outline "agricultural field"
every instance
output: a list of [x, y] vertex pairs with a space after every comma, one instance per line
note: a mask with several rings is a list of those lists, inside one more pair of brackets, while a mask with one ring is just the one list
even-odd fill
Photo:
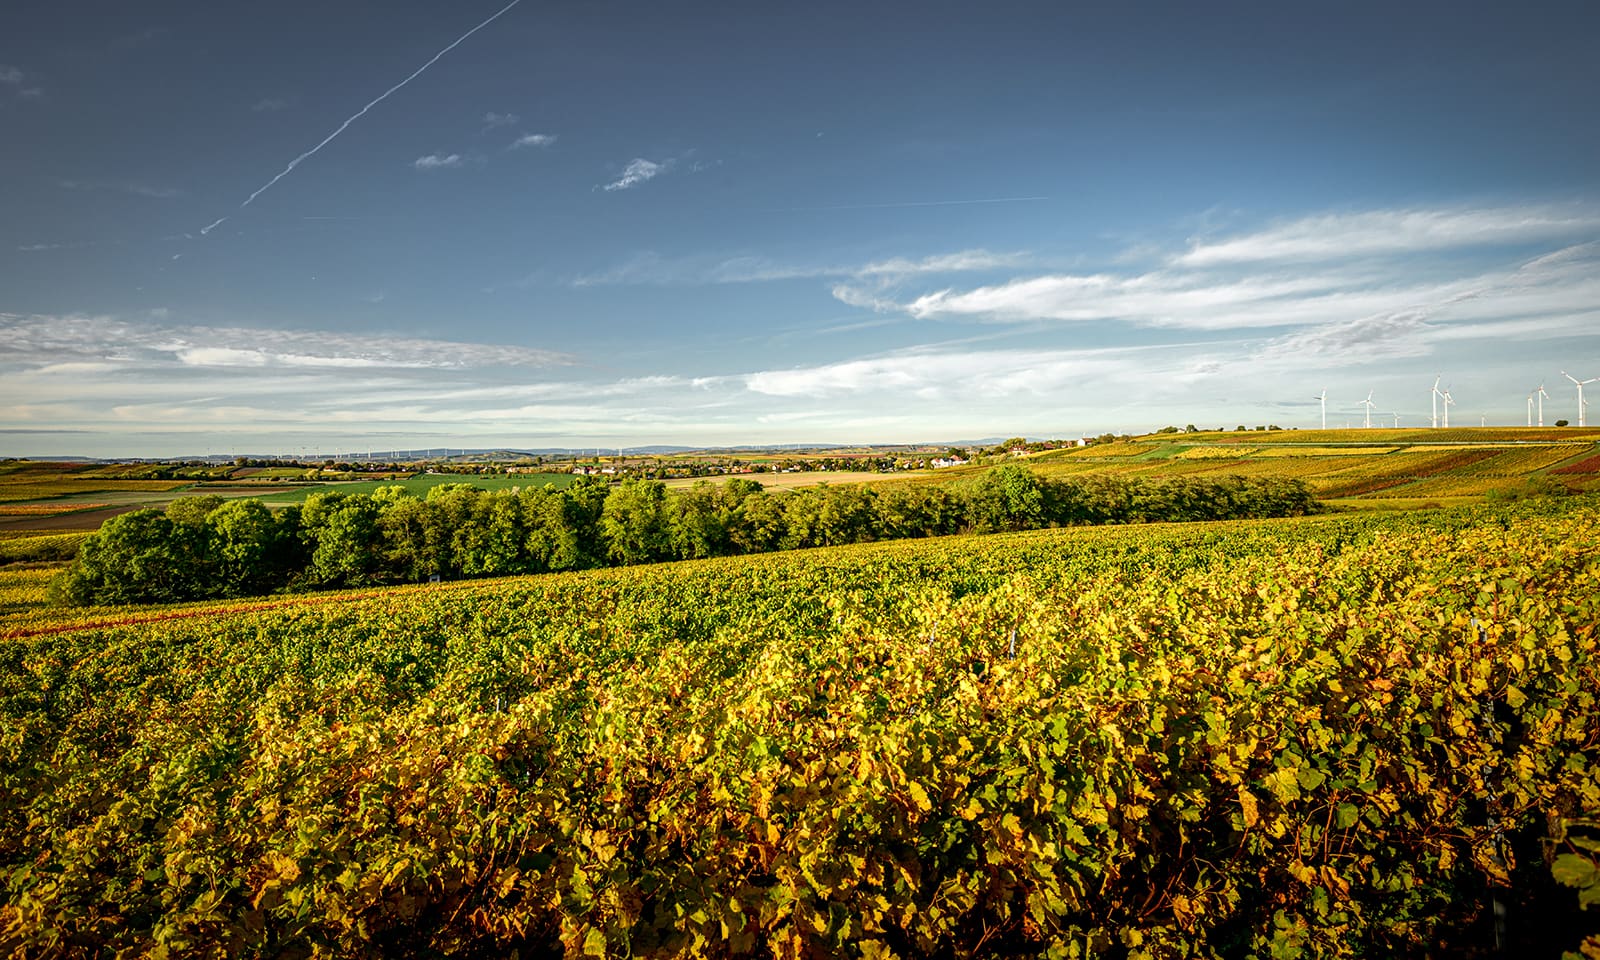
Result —
[[1594, 932], [1595, 821], [1600, 815], [1600, 501], [1571, 497], [1415, 513], [1051, 531], [910, 541], [543, 576], [152, 609], [28, 610], [28, 573], [1, 582], [0, 679], [0, 937], [16, 955], [231, 955], [947, 956], [1469, 956], [1490, 952], [1496, 900], [1509, 920], [1509, 956], [1555, 956]]
[[257, 498], [276, 507], [302, 503], [311, 492], [330, 489], [348, 493], [369, 493], [381, 486], [399, 485], [420, 494], [441, 483], [464, 483], [486, 489], [504, 489], [515, 486], [565, 486], [574, 479], [568, 474], [532, 474], [505, 476], [434, 474], [388, 479], [288, 483], [309, 472], [301, 468], [187, 468], [201, 479], [137, 479], [164, 468], [147, 464], [95, 464], [13, 461], [0, 464], [0, 538], [98, 529], [107, 519], [144, 507], [164, 508], [179, 497], [202, 495]]
[[830, 470], [826, 471], [797, 471], [786, 473], [771, 473], [724, 475], [701, 478], [676, 478], [664, 481], [668, 489], [683, 489], [691, 487], [697, 482], [706, 481], [720, 485], [735, 477], [760, 483], [767, 490], [791, 490], [827, 484], [832, 485], [902, 481], [924, 477], [938, 478], [940, 471], [904, 471], [893, 473]]
[[1383, 499], [1430, 506], [1561, 486], [1578, 492], [1600, 485], [1600, 477], [1581, 464], [1595, 453], [1600, 431], [1545, 428], [1464, 428], [1446, 430], [1261, 431], [1154, 435], [1126, 441], [1029, 456], [1025, 462], [1045, 475], [1169, 476], [1201, 473], [1301, 479], [1326, 501], [1357, 508], [1365, 500]]
[[504, 476], [489, 476], [445, 474], [425, 474], [408, 478], [381, 480], [346, 481], [306, 485], [258, 496], [262, 501], [270, 505], [283, 505], [304, 502], [307, 496], [314, 492], [331, 491], [347, 494], [370, 494], [383, 487], [399, 486], [418, 496], [423, 496], [434, 487], [446, 484], [462, 484], [486, 490], [505, 490], [515, 488], [545, 487], [564, 488], [576, 479], [573, 475], [564, 473], [541, 473]]

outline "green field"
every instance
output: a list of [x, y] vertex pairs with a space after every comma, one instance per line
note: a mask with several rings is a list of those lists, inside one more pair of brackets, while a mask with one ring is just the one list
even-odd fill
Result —
[[547, 487], [562, 488], [571, 484], [576, 478], [571, 474], [559, 473], [540, 473], [505, 476], [491, 476], [440, 474], [430, 474], [402, 479], [319, 483], [259, 496], [264, 503], [275, 505], [302, 503], [310, 493], [329, 491], [351, 494], [369, 494], [383, 487], [399, 486], [418, 496], [425, 496], [428, 490], [444, 484], [463, 484], [490, 491], [518, 488]]
[[138, 610], [29, 611], [39, 576], [1, 581], [0, 736], [0, 935], [13, 955], [482, 956], [1476, 956], [1492, 940], [1491, 889], [1514, 920], [1509, 956], [1556, 956], [1595, 928], [1572, 885], [1594, 884], [1600, 797], [1600, 502], [1574, 497], [1436, 511], [954, 537], [542, 576]]

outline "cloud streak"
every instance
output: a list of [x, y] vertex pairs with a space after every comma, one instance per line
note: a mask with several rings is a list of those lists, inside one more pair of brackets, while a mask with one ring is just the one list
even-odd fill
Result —
[[[258, 197], [291, 173], [302, 163], [324, 148], [369, 111], [414, 80], [443, 57], [476, 33], [485, 28], [521, 2], [521, 0], [511, 0], [511, 2], [442, 49], [412, 73], [386, 90], [344, 121], [334, 130], [314, 146], [293, 159], [283, 170], [249, 195], [240, 205], [240, 209], [247, 207]], [[222, 221], [219, 220], [201, 233], [206, 233]]]
[[532, 147], [547, 147], [554, 144], [558, 140], [558, 135], [537, 133], [523, 134], [511, 144], [510, 149], [518, 149]]
[[1544, 241], [1557, 237], [1591, 234], [1600, 229], [1600, 212], [1591, 209], [1544, 207], [1506, 207], [1482, 209], [1420, 209], [1333, 214], [1302, 218], [1261, 231], [1225, 240], [1197, 242], [1172, 262], [1185, 268], [1257, 263], [1299, 263]]
[[463, 158], [458, 154], [431, 154], [417, 158], [411, 166], [420, 171], [428, 171], [460, 167], [463, 163]]
[[34, 315], [0, 314], [0, 333], [9, 345], [4, 368], [23, 371], [36, 370], [71, 361], [121, 364], [123, 370], [153, 372], [178, 366], [203, 367], [365, 368], [428, 369], [507, 368], [563, 366], [572, 359], [558, 352], [511, 346], [386, 336], [368, 336], [330, 332], [150, 323], [106, 315]]
[[23, 99], [33, 99], [43, 96], [43, 89], [37, 85], [29, 83], [27, 77], [21, 69], [15, 66], [0, 64], [0, 86], [9, 89], [16, 98]]
[[848, 204], [783, 208], [766, 211], [772, 213], [818, 212], [887, 209], [1022, 203], [1045, 202], [1052, 198], [1046, 196], [1016, 196], [1008, 197], [930, 200]]
[[1036, 257], [1026, 252], [996, 253], [979, 248], [919, 258], [894, 257], [856, 265], [787, 263], [760, 256], [667, 258], [648, 250], [610, 268], [572, 278], [572, 286], [736, 284], [811, 279], [842, 279], [868, 281], [880, 286], [923, 275], [979, 272], [1022, 268], [1037, 263]]
[[[1357, 342], [1368, 343], [1442, 328], [1443, 324], [1477, 324], [1493, 318], [1545, 318], [1546, 326], [1572, 328], [1600, 298], [1600, 241], [1600, 213], [1585, 208], [1509, 207], [1480, 210], [1388, 211], [1309, 217], [1284, 225], [1196, 245], [1146, 272], [1049, 273], [967, 288], [946, 286], [897, 300], [849, 285], [835, 287], [835, 298], [850, 305], [901, 311], [915, 319], [1007, 324], [1046, 322], [1105, 330], [1107, 324], [1136, 328], [1206, 331], [1290, 329], [1320, 327], [1344, 331]], [[1298, 346], [1333, 348], [1334, 341], [1307, 337]], [[1531, 256], [1530, 246], [1547, 250]]]
[[615, 180], [602, 186], [603, 191], [610, 192], [630, 189], [647, 182], [670, 169], [672, 160], [656, 162], [641, 158], [635, 158], [624, 169], [621, 175]]
[[181, 196], [183, 192], [175, 188], [156, 186], [134, 182], [90, 181], [65, 179], [56, 181], [62, 188], [70, 190], [107, 190], [125, 193], [132, 195], [156, 199], [171, 199]]

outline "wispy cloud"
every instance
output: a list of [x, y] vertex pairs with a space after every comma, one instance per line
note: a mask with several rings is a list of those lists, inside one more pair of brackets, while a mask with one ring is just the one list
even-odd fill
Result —
[[448, 369], [558, 366], [572, 361], [558, 352], [514, 346], [389, 336], [370, 336], [335, 332], [174, 324], [128, 319], [111, 315], [36, 315], [0, 314], [0, 331], [8, 345], [5, 368], [26, 370], [71, 361], [111, 362], [125, 365], [125, 369], [153, 373], [170, 366], [270, 366], [284, 368], [326, 368], [330, 367]]
[[1600, 229], [1600, 209], [1532, 206], [1476, 209], [1409, 209], [1330, 214], [1303, 218], [1233, 238], [1195, 241], [1189, 250], [1173, 259], [1176, 264], [1192, 268], [1229, 264], [1326, 261], [1379, 255], [1428, 252], [1460, 248], [1548, 241], [1558, 237], [1591, 234]]
[[162, 26], [155, 26], [119, 37], [111, 43], [115, 48], [128, 49], [143, 46], [165, 38], [172, 32], [169, 28]]
[[517, 149], [531, 147], [547, 147], [554, 144], [558, 140], [558, 135], [537, 133], [527, 133], [517, 138], [511, 145], [511, 149]]
[[[1600, 296], [1597, 243], [1578, 241], [1600, 236], [1600, 216], [1590, 209], [1494, 208], [1484, 210], [1390, 211], [1308, 217], [1284, 226], [1209, 241], [1144, 272], [1046, 273], [967, 288], [946, 286], [904, 298], [847, 285], [835, 287], [835, 297], [850, 305], [899, 310], [916, 319], [1200, 330], [1321, 328], [1343, 332], [1351, 343], [1395, 343], [1402, 332], [1412, 337], [1446, 324], [1476, 324], [1493, 317], [1546, 318], [1550, 326], [1571, 329]], [[1342, 334], [1331, 332], [1327, 341], [1312, 336], [1289, 343], [1296, 350], [1322, 345], [1330, 351]], [[1352, 257], [1351, 252], [1382, 253], [1382, 257]]]
[[765, 212], [778, 213], [818, 212], [956, 206], [1045, 202], [1052, 198], [1045, 196], [1012, 196], [1007, 197], [918, 200], [822, 205], [774, 209]]
[[769, 396], [825, 398], [870, 394], [893, 395], [922, 401], [1009, 398], [1057, 394], [1065, 388], [1081, 389], [1088, 383], [1118, 376], [1133, 369], [1150, 351], [1130, 348], [1082, 350], [905, 350], [886, 355], [793, 369], [767, 370], [742, 376], [743, 384], [752, 392]]
[[899, 277], [939, 273], [968, 272], [1026, 268], [1036, 264], [1036, 259], [1032, 254], [1024, 252], [998, 253], [979, 248], [929, 256], [918, 259], [898, 257], [869, 263], [854, 272], [860, 277], [893, 276]]
[[176, 188], [152, 185], [135, 182], [61, 179], [56, 182], [63, 188], [71, 190], [106, 190], [120, 192], [138, 196], [156, 199], [172, 199], [182, 195], [182, 191]]
[[670, 169], [674, 162], [670, 159], [658, 162], [642, 158], [636, 158], [627, 164], [620, 176], [615, 180], [603, 185], [602, 189], [608, 192], [630, 189], [647, 182]]
[[483, 127], [481, 131], [485, 132], [502, 127], [516, 125], [519, 121], [518, 115], [511, 113], [500, 113], [491, 111], [485, 113], [482, 117]]
[[64, 242], [49, 242], [20, 245], [15, 248], [18, 252], [41, 252], [68, 249], [77, 249], [99, 245], [94, 241], [68, 241]]
[[30, 82], [28, 77], [20, 68], [9, 65], [0, 64], [0, 88], [4, 88], [10, 91], [12, 95], [20, 99], [33, 99], [43, 96], [43, 89], [35, 83]]
[[463, 158], [458, 154], [433, 154], [422, 156], [413, 161], [413, 167], [420, 171], [428, 171], [461, 167], [464, 162]]
[[286, 109], [289, 105], [287, 100], [281, 98], [271, 97], [267, 97], [259, 100], [252, 105], [250, 109], [254, 112], [260, 113], [267, 112], [277, 112]]
[[919, 258], [896, 257], [859, 264], [814, 264], [786, 262], [763, 256], [748, 255], [732, 257], [664, 257], [653, 251], [644, 251], [612, 267], [572, 278], [572, 286], [736, 284], [809, 279], [845, 279], [868, 283], [881, 289], [905, 279], [922, 275], [979, 272], [1022, 268], [1038, 261], [1028, 252], [994, 253], [980, 248]]

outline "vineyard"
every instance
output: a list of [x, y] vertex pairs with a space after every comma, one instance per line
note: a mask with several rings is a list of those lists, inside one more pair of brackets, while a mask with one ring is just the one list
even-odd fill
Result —
[[[1576, 496], [1412, 514], [1056, 530], [886, 543], [478, 582], [173, 608], [165, 615], [90, 609], [31, 625], [25, 603], [5, 615], [0, 665], [0, 945], [9, 956], [302, 956], [1239, 957], [1488, 955], [1502, 936], [1509, 956], [1557, 956], [1596, 932], [1600, 841], [1600, 503]], [[23, 571], [2, 588], [22, 598], [38, 585]]]
[[1358, 507], [1390, 501], [1449, 503], [1562, 489], [1581, 492], [1600, 487], [1600, 476], [1596, 476], [1594, 433], [1520, 428], [1464, 429], [1447, 430], [1266, 431], [1230, 434], [1157, 435], [1039, 456], [1030, 461], [1039, 472], [1053, 476], [1112, 475], [1141, 477], [1219, 475], [1303, 480], [1320, 499]]

